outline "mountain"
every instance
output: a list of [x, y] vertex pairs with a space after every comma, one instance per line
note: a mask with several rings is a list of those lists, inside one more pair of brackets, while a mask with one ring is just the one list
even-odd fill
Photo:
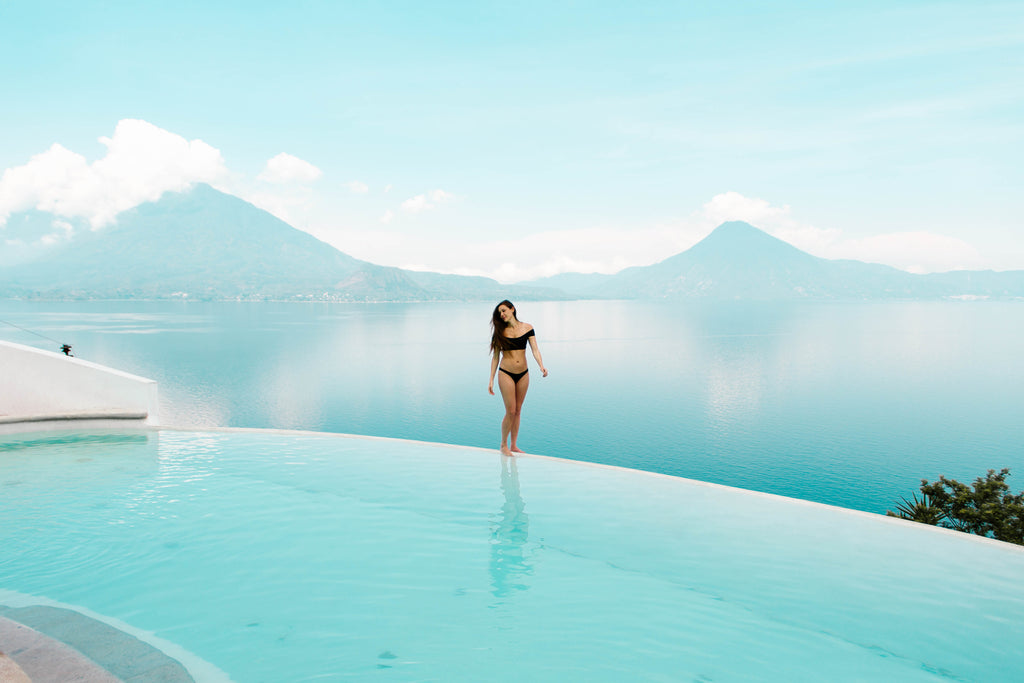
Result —
[[[520, 298], [560, 298], [559, 293], [528, 286], [507, 286], [490, 279], [407, 271], [360, 261], [240, 199], [202, 184], [184, 193], [165, 193], [160, 199], [120, 214], [115, 225], [97, 231], [79, 230], [74, 239], [23, 262], [0, 267], [0, 295], [43, 298], [105, 298], [276, 299], [357, 301], [496, 300], [512, 296]], [[8, 223], [39, 229], [44, 219], [35, 213], [13, 217]]]
[[557, 288], [571, 295], [588, 298], [655, 299], [697, 298], [759, 300], [814, 299], [928, 299], [961, 297], [1006, 298], [1024, 297], [1024, 271], [962, 271], [925, 275], [912, 274], [892, 267], [849, 260], [829, 260], [813, 256], [746, 223], [737, 221], [724, 223], [692, 248], [649, 266], [628, 268], [613, 275], [595, 274], [566, 274], [530, 281], [530, 285]]
[[[164, 298], [269, 300], [406, 301], [594, 298], [599, 299], [673, 299], [696, 298], [757, 300], [802, 299], [1024, 298], [1024, 271], [958, 271], [917, 276], [883, 265], [817, 258], [744, 222], [726, 222], [690, 249], [652, 265], [628, 268], [613, 275], [568, 273], [511, 286], [486, 278], [409, 271], [358, 260], [240, 199], [199, 184], [185, 193], [166, 193], [159, 199], [118, 215], [116, 224], [97, 231], [37, 210], [11, 215], [2, 233], [6, 243], [0, 258], [0, 297], [39, 298]], [[57, 244], [40, 247], [43, 235]]]

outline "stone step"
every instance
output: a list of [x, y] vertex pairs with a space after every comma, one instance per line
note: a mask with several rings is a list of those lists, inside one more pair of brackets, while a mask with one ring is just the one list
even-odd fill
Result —
[[193, 679], [182, 665], [158, 649], [118, 629], [69, 609], [41, 605], [13, 608], [0, 605], [0, 651], [34, 683], [58, 682], [95, 683], [195, 683]]

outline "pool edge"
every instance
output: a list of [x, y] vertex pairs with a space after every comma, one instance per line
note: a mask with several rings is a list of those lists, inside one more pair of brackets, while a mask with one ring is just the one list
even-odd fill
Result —
[[530, 453], [520, 453], [514, 456], [504, 456], [496, 449], [465, 445], [381, 436], [305, 430], [267, 428], [225, 427], [189, 427], [166, 425], [146, 426], [145, 431], [159, 431], [274, 434], [290, 436], [312, 436], [346, 438], [405, 443], [436, 447], [476, 451], [502, 457], [537, 458], [583, 466], [630, 473], [682, 482], [697, 486], [736, 492], [741, 494], [793, 503], [813, 508], [822, 508], [924, 531], [932, 531], [959, 538], [964, 538], [1002, 548], [1010, 548], [1017, 552], [1024, 553], [1024, 546], [978, 535], [882, 514], [803, 499], [668, 474], [615, 465]]

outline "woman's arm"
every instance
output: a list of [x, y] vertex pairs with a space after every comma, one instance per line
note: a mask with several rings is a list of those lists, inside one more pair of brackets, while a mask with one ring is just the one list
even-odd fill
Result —
[[496, 351], [492, 353], [492, 356], [488, 388], [488, 392], [492, 395], [494, 395], [493, 383], [495, 374], [498, 368], [499, 360], [498, 352]]
[[544, 365], [536, 338], [536, 336], [530, 336], [529, 341], [533, 355], [537, 362], [542, 372], [542, 376], [545, 377], [549, 374]]

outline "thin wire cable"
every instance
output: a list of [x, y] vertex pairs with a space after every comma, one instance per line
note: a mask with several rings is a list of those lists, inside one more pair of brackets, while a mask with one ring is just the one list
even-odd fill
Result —
[[0, 322], [5, 323], [11, 326], [28, 333], [35, 335], [52, 342], [59, 346], [63, 346], [62, 342], [59, 341], [47, 336], [29, 329], [20, 326], [9, 321], [4, 320], [0, 320]]

